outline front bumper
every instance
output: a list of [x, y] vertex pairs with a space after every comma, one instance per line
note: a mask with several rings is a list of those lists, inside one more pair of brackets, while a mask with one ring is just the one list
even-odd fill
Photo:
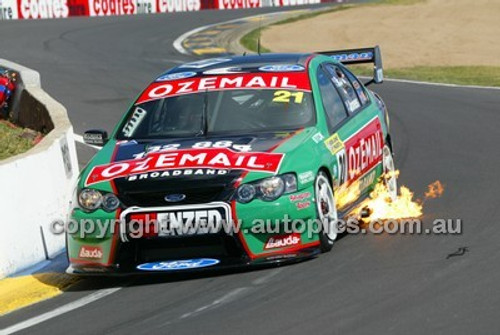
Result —
[[[232, 232], [223, 231], [217, 234], [162, 238], [141, 238], [124, 241], [124, 231], [119, 221], [124, 222], [124, 214], [131, 209], [109, 213], [99, 210], [93, 213], [86, 213], [78, 209], [73, 210], [72, 220], [79, 222], [90, 219], [111, 220], [115, 223], [107, 226], [112, 229], [105, 233], [100, 231], [82, 236], [77, 233], [68, 234], [68, 255], [70, 263], [67, 273], [104, 275], [111, 274], [157, 273], [158, 271], [137, 270], [138, 265], [150, 262], [170, 261], [191, 259], [200, 257], [217, 259], [219, 261], [216, 265], [203, 268], [177, 270], [184, 272], [224, 269], [246, 266], [258, 266], [274, 263], [288, 263], [315, 256], [318, 252], [319, 240], [317, 234], [313, 234], [305, 227], [288, 223], [288, 227], [283, 226], [283, 218], [287, 217], [292, 220], [300, 219], [304, 221], [316, 218], [312, 187], [293, 194], [283, 196], [274, 202], [255, 200], [247, 204], [241, 204], [234, 201], [225, 204], [229, 208], [230, 218], [238, 227]], [[269, 232], [254, 228], [262, 221], [266, 224], [271, 222], [273, 230]], [[161, 208], [138, 208], [134, 211], [152, 212], [161, 210]], [[289, 229], [297, 228], [302, 232], [290, 234]]]

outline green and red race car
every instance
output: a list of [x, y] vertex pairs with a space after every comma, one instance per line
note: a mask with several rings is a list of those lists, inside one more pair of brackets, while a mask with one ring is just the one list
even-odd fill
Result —
[[[84, 136], [86, 143], [103, 146], [81, 173], [72, 204], [71, 221], [79, 228], [67, 233], [67, 249], [70, 265], [68, 272], [77, 274], [140, 273], [207, 269], [303, 259], [331, 249], [337, 236], [338, 220], [364, 199], [378, 182], [384, 182], [395, 197], [397, 190], [394, 167], [387, 111], [382, 99], [371, 91], [344, 66], [353, 63], [374, 63], [374, 78], [369, 82], [382, 83], [383, 77], [379, 48], [371, 48], [309, 54], [271, 54], [236, 56], [208, 59], [180, 65], [161, 75], [142, 92], [109, 137], [102, 130], [90, 130]], [[338, 199], [337, 194], [354, 188], [356, 197], [346, 202]]]

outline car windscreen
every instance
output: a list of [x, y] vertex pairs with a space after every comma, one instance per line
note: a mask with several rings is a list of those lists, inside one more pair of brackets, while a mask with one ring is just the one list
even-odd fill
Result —
[[[307, 87], [291, 84], [293, 80], [284, 80], [278, 76], [271, 77], [267, 76], [259, 83], [268, 87], [246, 89], [242, 87], [232, 87], [224, 89], [214, 86], [206, 89], [207, 84], [196, 82], [196, 88], [202, 87], [202, 89], [193, 89], [192, 93], [179, 94], [172, 89], [173, 83], [154, 86], [146, 90], [129, 112], [117, 134], [117, 139], [138, 139], [199, 136], [223, 133], [255, 132], [287, 130], [310, 126], [315, 123], [315, 117], [312, 96], [307, 83]], [[240, 86], [244, 86], [245, 82], [242, 78]], [[178, 86], [186, 87], [185, 81]], [[269, 80], [269, 86], [263, 80]], [[286, 85], [280, 85], [280, 80]], [[273, 82], [275, 87], [269, 87]]]

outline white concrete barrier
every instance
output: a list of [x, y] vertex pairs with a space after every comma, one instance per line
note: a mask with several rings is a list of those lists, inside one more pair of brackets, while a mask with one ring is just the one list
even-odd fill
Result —
[[[67, 116], [66, 109], [41, 89], [39, 73], [8, 61], [0, 59], [0, 66], [7, 67], [19, 72], [24, 85], [23, 97], [16, 107], [22, 110], [26, 101], [30, 100], [29, 108], [36, 102], [38, 110], [45, 108], [54, 126], [39, 144], [25, 153], [0, 161], [0, 278], [11, 274], [33, 265], [62, 251], [66, 245], [64, 235], [54, 235], [49, 231], [50, 223], [55, 220], [67, 219], [68, 205], [79, 172], [72, 127]], [[22, 112], [29, 113], [29, 109]]]

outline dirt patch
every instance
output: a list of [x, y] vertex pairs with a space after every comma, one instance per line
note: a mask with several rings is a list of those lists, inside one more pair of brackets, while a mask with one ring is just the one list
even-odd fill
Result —
[[261, 41], [264, 46], [271, 48], [273, 52], [305, 52], [351, 48], [381, 45], [385, 68], [398, 68], [418, 66], [446, 66], [471, 65], [500, 66], [500, 0], [429, 0], [410, 5], [367, 5], [321, 15], [313, 18], [282, 25], [271, 26], [263, 32]]

